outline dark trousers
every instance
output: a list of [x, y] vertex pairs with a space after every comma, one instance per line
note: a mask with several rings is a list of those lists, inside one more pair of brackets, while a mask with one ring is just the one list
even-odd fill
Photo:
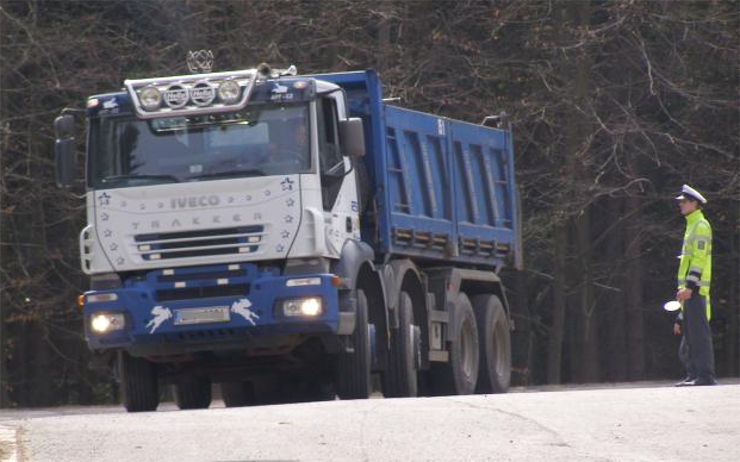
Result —
[[710, 327], [706, 315], [706, 302], [705, 297], [700, 295], [696, 289], [689, 300], [685, 301], [683, 311], [683, 335], [679, 351], [679, 357], [686, 368], [689, 378], [715, 379], [714, 364], [714, 355]]

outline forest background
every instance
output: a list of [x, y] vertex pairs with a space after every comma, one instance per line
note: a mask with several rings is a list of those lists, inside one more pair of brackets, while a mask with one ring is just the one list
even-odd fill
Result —
[[[91, 370], [76, 298], [88, 285], [79, 268], [78, 234], [85, 222], [81, 188], [60, 191], [54, 184], [52, 121], [64, 107], [82, 108], [87, 95], [119, 89], [126, 78], [187, 73], [186, 51], [211, 48], [216, 57], [216, 70], [247, 68], [264, 61], [280, 67], [295, 64], [302, 73], [377, 68], [387, 95], [400, 98], [402, 106], [478, 123], [485, 116], [505, 110], [514, 128], [517, 177], [522, 198], [525, 271], [505, 274], [517, 329], [514, 336], [514, 384], [571, 383], [679, 378], [683, 373], [676, 354], [679, 339], [672, 335], [673, 317], [660, 307], [674, 296], [677, 260], [684, 224], [673, 200], [682, 183], [689, 183], [710, 198], [706, 213], [714, 228], [713, 324], [717, 369], [720, 376], [740, 375], [740, 138], [739, 97], [740, 3], [728, 1], [381, 1], [377, 0], [213, 1], [85, 1], [0, 0], [0, 406], [31, 406], [110, 402], [110, 374]], [[78, 144], [81, 165], [85, 147]]]

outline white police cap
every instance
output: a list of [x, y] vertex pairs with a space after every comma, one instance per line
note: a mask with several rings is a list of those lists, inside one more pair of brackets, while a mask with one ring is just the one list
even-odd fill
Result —
[[688, 185], [684, 184], [681, 190], [681, 194], [674, 199], [678, 200], [691, 199], [698, 201], [702, 204], [707, 204], [707, 199], [700, 193]]

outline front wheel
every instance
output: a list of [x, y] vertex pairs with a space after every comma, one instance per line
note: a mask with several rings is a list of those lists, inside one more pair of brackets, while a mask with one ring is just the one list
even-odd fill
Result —
[[336, 382], [337, 395], [342, 399], [363, 399], [368, 398], [372, 390], [371, 379], [371, 348], [369, 330], [367, 297], [362, 289], [356, 289], [356, 308], [355, 331], [347, 338], [351, 351], [343, 351], [339, 353], [337, 361]]
[[211, 402], [211, 381], [206, 377], [191, 376], [180, 379], [174, 384], [174, 393], [175, 401], [179, 409], [201, 409], [208, 408]]
[[119, 361], [124, 401], [124, 406], [128, 412], [132, 412], [155, 411], [159, 403], [158, 381], [155, 364], [143, 358], [134, 357], [125, 352], [121, 352], [119, 356]]
[[221, 383], [221, 391], [223, 400], [226, 407], [240, 407], [255, 403], [256, 401], [252, 382], [246, 382], [238, 381], [236, 382], [227, 382]]

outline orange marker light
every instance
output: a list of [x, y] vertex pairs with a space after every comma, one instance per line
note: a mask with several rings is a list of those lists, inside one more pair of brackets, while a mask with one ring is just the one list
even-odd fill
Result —
[[77, 299], [77, 303], [79, 308], [82, 308], [84, 305], [85, 300], [85, 296], [83, 295], [79, 295]]

